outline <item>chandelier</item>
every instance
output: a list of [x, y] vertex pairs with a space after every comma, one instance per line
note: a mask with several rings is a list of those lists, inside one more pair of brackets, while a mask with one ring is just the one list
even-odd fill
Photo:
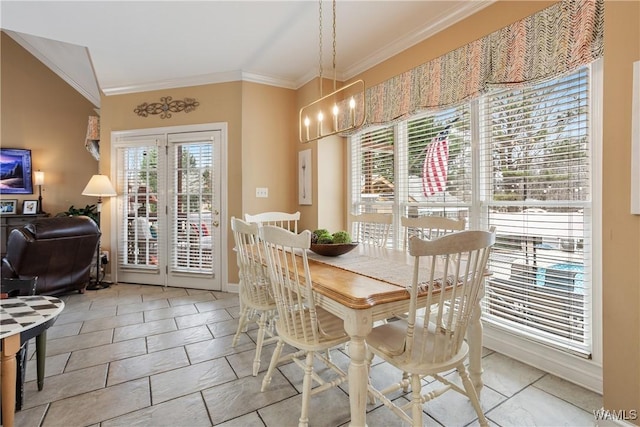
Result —
[[332, 21], [333, 34], [332, 41], [333, 92], [323, 96], [322, 28], [322, 0], [319, 0], [319, 77], [320, 95], [318, 99], [302, 107], [299, 112], [299, 139], [303, 144], [343, 132], [351, 131], [363, 126], [365, 119], [365, 85], [363, 80], [358, 80], [337, 89], [336, 76], [336, 0], [333, 0]]

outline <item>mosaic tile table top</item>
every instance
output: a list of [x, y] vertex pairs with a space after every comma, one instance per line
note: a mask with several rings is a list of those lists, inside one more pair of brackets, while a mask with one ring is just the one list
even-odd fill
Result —
[[64, 308], [64, 302], [58, 298], [49, 296], [24, 296], [0, 300], [0, 338], [12, 335], [34, 327], [45, 322], [61, 313]]

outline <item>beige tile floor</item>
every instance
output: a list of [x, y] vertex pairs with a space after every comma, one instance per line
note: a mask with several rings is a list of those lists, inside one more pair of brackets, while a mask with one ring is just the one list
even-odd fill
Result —
[[[230, 347], [239, 311], [238, 295], [178, 288], [119, 284], [107, 289], [63, 296], [66, 308], [48, 334], [46, 377], [44, 390], [36, 391], [34, 345], [30, 344], [24, 407], [16, 415], [16, 427], [49, 426], [265, 426], [269, 427], [296, 426], [299, 414], [302, 371], [292, 364], [279, 366], [268, 390], [260, 393], [260, 384], [275, 345], [264, 347], [259, 376], [250, 376], [256, 328], [250, 328], [235, 348]], [[601, 396], [497, 353], [486, 350], [483, 359], [485, 388], [482, 393], [482, 406], [492, 426], [595, 426], [593, 410], [602, 407]], [[469, 401], [452, 391], [425, 406], [427, 425], [459, 426], [479, 425]], [[349, 405], [345, 387], [322, 392], [311, 399], [310, 422], [312, 426], [346, 426], [349, 422]], [[370, 427], [403, 425], [386, 409], [378, 404], [368, 406], [367, 422]], [[376, 363], [371, 370], [374, 384], [386, 377], [399, 375], [386, 364]], [[346, 369], [349, 357], [341, 350], [333, 350], [333, 361]]]

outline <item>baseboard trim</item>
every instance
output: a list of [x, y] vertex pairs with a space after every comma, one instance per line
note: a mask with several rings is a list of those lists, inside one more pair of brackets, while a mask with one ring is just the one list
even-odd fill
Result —
[[490, 349], [564, 379], [599, 394], [603, 394], [602, 367], [592, 360], [583, 358], [515, 336], [495, 329], [485, 324], [483, 338], [483, 345]]
[[239, 284], [237, 283], [228, 283], [226, 287], [225, 291], [231, 293], [239, 293]]

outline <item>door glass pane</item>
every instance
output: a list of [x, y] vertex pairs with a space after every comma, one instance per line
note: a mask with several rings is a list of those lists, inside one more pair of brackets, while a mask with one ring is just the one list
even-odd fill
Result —
[[119, 172], [120, 179], [119, 186], [124, 198], [122, 222], [120, 229], [122, 233], [121, 237], [120, 265], [126, 267], [158, 269], [158, 235], [159, 231], [158, 222], [158, 150], [156, 145], [149, 146], [127, 147], [119, 150], [120, 167]]
[[172, 187], [174, 191], [172, 198], [170, 213], [170, 226], [175, 232], [170, 247], [170, 268], [172, 272], [199, 273], [212, 274], [213, 270], [212, 219], [213, 188], [212, 176], [213, 158], [212, 149], [213, 145], [211, 140], [204, 140], [198, 139], [193, 141], [171, 143], [172, 161], [176, 167], [172, 168]]

